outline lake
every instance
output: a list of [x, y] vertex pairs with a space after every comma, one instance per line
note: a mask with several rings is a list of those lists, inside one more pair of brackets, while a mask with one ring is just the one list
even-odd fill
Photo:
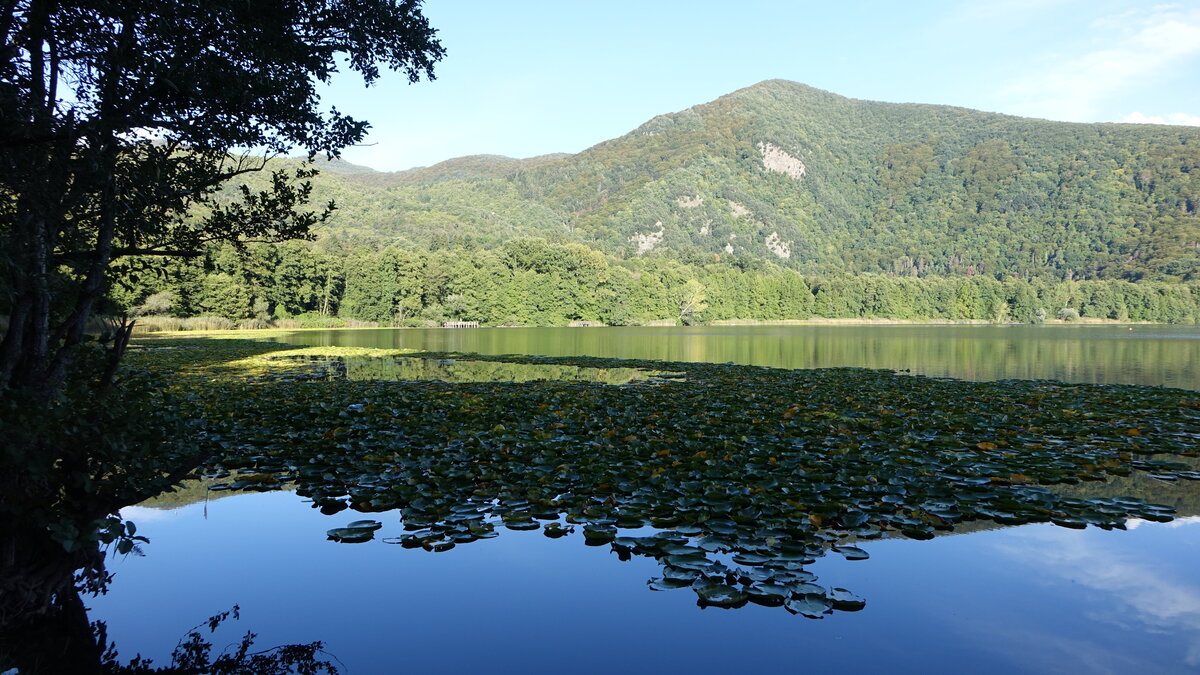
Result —
[[302, 345], [377, 347], [489, 354], [584, 355], [601, 357], [742, 364], [783, 368], [861, 367], [911, 371], [915, 374], [976, 380], [1016, 379], [1053, 379], [1070, 382], [1122, 383], [1200, 389], [1200, 326], [1045, 325], [1033, 326], [947, 325], [815, 325], [795, 326], [423, 329], [363, 329], [296, 332], [285, 341]]
[[[259, 645], [322, 640], [350, 672], [655, 672], [808, 669], [860, 672], [1195, 672], [1200, 666], [1200, 516], [1196, 481], [1173, 484], [1135, 476], [1136, 489], [1181, 509], [1173, 523], [1129, 521], [1127, 531], [1073, 530], [1044, 524], [1005, 528], [989, 522], [973, 531], [923, 541], [888, 539], [862, 542], [870, 561], [824, 556], [810, 567], [823, 582], [851, 589], [868, 601], [865, 609], [811, 621], [775, 608], [699, 609], [690, 590], [649, 591], [645, 581], [661, 573], [654, 560], [636, 556], [624, 562], [606, 547], [584, 547], [579, 534], [552, 541], [537, 532], [503, 531], [499, 537], [436, 554], [382, 543], [402, 532], [397, 518], [373, 513], [384, 524], [375, 540], [358, 545], [326, 542], [325, 531], [351, 518], [323, 516], [290, 492], [239, 494], [170, 510], [134, 507], [125, 512], [151, 540], [146, 556], [115, 560], [112, 591], [89, 602], [127, 658], [138, 652], [161, 659], [187, 630], [209, 616], [239, 603], [243, 619], [222, 632], [230, 643], [247, 628], [260, 634]], [[1182, 327], [1052, 326], [804, 326], [784, 327], [303, 331], [286, 339], [297, 344], [376, 346], [500, 354], [581, 355], [738, 363], [790, 368], [861, 366], [968, 379], [1034, 378], [1130, 383], [1200, 389], [1200, 330]]]

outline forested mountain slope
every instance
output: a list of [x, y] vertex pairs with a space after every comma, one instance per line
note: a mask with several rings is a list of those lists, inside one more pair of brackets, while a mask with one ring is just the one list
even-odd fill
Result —
[[630, 133], [573, 155], [553, 155], [523, 160], [484, 155], [454, 159], [431, 167], [396, 173], [354, 172], [322, 175], [315, 197], [336, 199], [341, 208], [327, 231], [362, 235], [407, 247], [466, 243], [492, 248], [514, 237], [535, 235], [555, 241], [577, 241], [622, 258], [672, 250], [683, 262], [753, 264], [765, 259], [810, 274], [861, 272], [903, 276], [966, 275], [1183, 281], [1200, 277], [1200, 129], [1169, 126], [1048, 122], [944, 106], [857, 101], [788, 81], [771, 80], [681, 112], [656, 117]]

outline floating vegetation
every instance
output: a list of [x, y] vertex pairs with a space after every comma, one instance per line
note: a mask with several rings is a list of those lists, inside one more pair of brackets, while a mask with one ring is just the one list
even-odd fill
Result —
[[[304, 364], [276, 362], [276, 376], [191, 378], [197, 411], [208, 419], [207, 441], [218, 454], [208, 471], [217, 477], [235, 472], [246, 487], [287, 481], [324, 513], [398, 511], [405, 534], [383, 541], [436, 552], [497, 535], [502, 529], [539, 530], [556, 539], [577, 530], [587, 544], [658, 560], [662, 574], [647, 582], [652, 590], [692, 589], [700, 606], [731, 608], [754, 602], [814, 618], [866, 606], [851, 590], [821, 586], [808, 566], [831, 551], [848, 560], [866, 560], [871, 539], [901, 536], [921, 540], [980, 520], [1009, 524], [1050, 522], [1067, 527], [1123, 528], [1127, 518], [1169, 522], [1174, 509], [1132, 498], [1063, 495], [1044, 486], [1073, 485], [1136, 473], [1179, 482], [1200, 477], [1183, 459], [1197, 457], [1200, 399], [1195, 392], [1123, 385], [1075, 385], [1044, 381], [965, 382], [859, 369], [783, 370], [743, 366], [569, 358], [471, 356], [471, 362], [681, 373], [687, 377], [668, 386], [612, 387], [590, 382], [547, 380], [538, 383], [288, 379]], [[330, 531], [330, 537], [352, 542], [375, 532], [369, 521]], [[234, 342], [229, 358], [250, 347]]]
[[624, 385], [633, 382], [658, 383], [682, 379], [682, 374], [625, 367], [606, 368], [582, 367], [562, 364], [497, 362], [453, 358], [385, 357], [334, 357], [318, 355], [274, 357], [280, 361], [300, 366], [276, 376], [288, 380], [325, 380], [332, 379], [410, 381], [435, 381], [456, 383], [509, 382], [534, 382], [548, 380]]
[[345, 543], [362, 543], [373, 539], [375, 531], [383, 527], [381, 522], [373, 520], [358, 520], [340, 528], [335, 528], [327, 531], [327, 538], [333, 541]]

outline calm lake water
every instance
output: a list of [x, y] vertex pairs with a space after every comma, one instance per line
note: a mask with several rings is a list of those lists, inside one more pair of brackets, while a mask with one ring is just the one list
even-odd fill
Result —
[[[89, 602], [127, 658], [138, 652], [161, 660], [189, 628], [237, 603], [243, 619], [220, 632], [217, 646], [235, 641], [245, 629], [258, 632], [260, 646], [322, 639], [350, 673], [431, 672], [541, 673], [546, 672], [904, 672], [1185, 673], [1200, 670], [1200, 488], [1192, 481], [1169, 484], [1142, 478], [1140, 484], [1159, 501], [1180, 506], [1180, 518], [1166, 525], [1131, 520], [1128, 531], [1072, 530], [1045, 525], [985, 529], [926, 541], [880, 540], [860, 543], [872, 556], [864, 562], [826, 555], [810, 567], [824, 583], [849, 588], [868, 601], [865, 610], [811, 621], [776, 608], [699, 609], [689, 589], [652, 593], [644, 584], [660, 567], [649, 557], [622, 562], [606, 547], [586, 547], [578, 534], [551, 541], [538, 532], [503, 531], [501, 536], [436, 554], [382, 543], [402, 530], [394, 514], [370, 514], [385, 524], [374, 541], [355, 545], [325, 541], [324, 532], [356, 518], [352, 512], [326, 518], [292, 493], [243, 494], [169, 510], [134, 507], [125, 512], [151, 540], [144, 556], [115, 560], [111, 593]], [[1137, 326], [1133, 327], [820, 326], [731, 328], [380, 330], [302, 332], [287, 339], [298, 344], [379, 346], [501, 354], [579, 355], [745, 363], [778, 367], [861, 366], [976, 379], [1033, 378], [1132, 383], [1200, 389], [1200, 329]]]
[[567, 328], [389, 329], [306, 331], [292, 334], [284, 340], [295, 344], [398, 348], [490, 354], [582, 355], [603, 357], [744, 364], [784, 368], [859, 367], [905, 370], [924, 375], [979, 380], [1008, 379], [1054, 379], [1072, 382], [1122, 383], [1200, 389], [1200, 327], [1079, 325], [1012, 326], [956, 325], [819, 325], [815, 326]]

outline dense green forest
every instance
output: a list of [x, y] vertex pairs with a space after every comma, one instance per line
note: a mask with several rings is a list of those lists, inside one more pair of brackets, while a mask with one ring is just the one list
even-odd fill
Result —
[[421, 250], [327, 238], [313, 244], [302, 242], [250, 246], [243, 254], [229, 246], [211, 249], [205, 258], [171, 264], [157, 275], [142, 275], [143, 283], [113, 292], [122, 309], [137, 315], [214, 316], [246, 326], [261, 326], [274, 319], [297, 319], [303, 326], [343, 325], [347, 320], [391, 325], [427, 325], [455, 319], [494, 325], [562, 325], [583, 321], [623, 326], [665, 320], [685, 322], [735, 319], [878, 318], [1009, 321], [1038, 323], [1047, 319], [1093, 318], [1190, 324], [1200, 318], [1200, 283], [1129, 282], [1122, 280], [1058, 280], [1010, 278], [1003, 281], [987, 276], [806, 275], [765, 261], [744, 268], [716, 263], [688, 263], [664, 252], [621, 261], [579, 244], [554, 244], [542, 239], [514, 238], [494, 250], [460, 246]]
[[1187, 281], [1200, 277], [1200, 129], [1154, 125], [1058, 123], [942, 106], [852, 100], [795, 83], [777, 80], [761, 83], [687, 110], [654, 118], [631, 133], [575, 154], [516, 160], [492, 156], [463, 157], [409, 172], [382, 173], [341, 163], [328, 164], [314, 191], [315, 200], [335, 199], [339, 209], [328, 229], [409, 248], [466, 244], [491, 249], [516, 236], [540, 236], [559, 243], [575, 242], [623, 259], [669, 249], [685, 261], [741, 264], [764, 260], [811, 275], [855, 273], [921, 277], [978, 274], [994, 277]]
[[1200, 129], [1149, 125], [1056, 123], [941, 106], [857, 101], [787, 81], [768, 81], [685, 111], [655, 118], [629, 134], [573, 155], [551, 155], [521, 160], [484, 155], [454, 159], [428, 168], [386, 174], [339, 161], [323, 162], [312, 195], [315, 204], [333, 200], [338, 207], [314, 243], [219, 249], [112, 292], [119, 307], [144, 314], [211, 315], [242, 323], [297, 317], [310, 324], [362, 321], [399, 326], [468, 319], [487, 324], [560, 325], [575, 321], [630, 324], [661, 320], [706, 321], [733, 319], [876, 318], [1020, 321], [1084, 317], [1180, 323], [1200, 318]]

